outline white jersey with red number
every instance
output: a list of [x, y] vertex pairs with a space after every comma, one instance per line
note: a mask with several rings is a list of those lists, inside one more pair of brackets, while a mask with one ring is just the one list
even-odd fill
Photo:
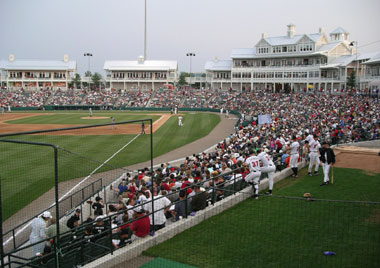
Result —
[[267, 166], [273, 165], [274, 167], [274, 164], [270, 157], [269, 156], [266, 152], [261, 152], [258, 156], [259, 160], [262, 162], [264, 167], [269, 167]]
[[293, 141], [295, 142], [291, 143], [290, 148], [290, 153], [291, 155], [298, 154], [299, 152], [300, 145], [299, 144], [297, 141]]
[[314, 135], [310, 134], [306, 137], [305, 141], [308, 141], [309, 143], [310, 144], [313, 140], [313, 136]]
[[248, 158], [247, 158], [245, 162], [249, 165], [250, 168], [250, 172], [255, 172], [260, 171], [260, 165], [259, 158], [256, 156], [252, 156]]
[[310, 152], [314, 153], [318, 153], [319, 152], [319, 148], [321, 148], [321, 146], [318, 140], [313, 140], [313, 141], [309, 143], [310, 151]]

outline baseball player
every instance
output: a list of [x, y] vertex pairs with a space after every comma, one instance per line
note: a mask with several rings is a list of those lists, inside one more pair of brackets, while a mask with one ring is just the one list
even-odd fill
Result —
[[263, 163], [263, 166], [261, 168], [261, 172], [263, 173], [267, 173], [268, 177], [269, 185], [269, 190], [264, 194], [268, 195], [272, 195], [273, 185], [273, 180], [275, 173], [276, 168], [272, 160], [269, 156], [264, 150], [262, 153], [260, 149], [258, 152], [258, 156], [259, 160]]
[[1, 110], [2, 115], [5, 115], [5, 109], [2, 105]]
[[89, 111], [89, 115], [91, 118], [93, 114], [92, 109], [90, 106]]
[[115, 118], [113, 117], [110, 118], [111, 122], [111, 130], [115, 129], [116, 128], [114, 124], [115, 124]]
[[321, 147], [320, 142], [319, 144], [318, 137], [316, 136], [314, 136], [313, 140], [309, 143], [310, 157], [310, 161], [308, 169], [308, 175], [311, 176], [312, 176], [312, 168], [315, 163], [315, 166], [314, 175], [319, 175], [318, 170], [320, 164], [319, 155], [319, 150]]
[[288, 148], [289, 150], [290, 148], [290, 158], [289, 165], [293, 172], [292, 178], [293, 177], [298, 177], [298, 164], [297, 166], [299, 156], [299, 152], [300, 146], [295, 135], [293, 135], [292, 138], [292, 142]]
[[322, 143], [322, 148], [319, 149], [320, 153], [320, 159], [322, 163], [323, 170], [324, 176], [324, 182], [319, 186], [323, 186], [329, 184], [329, 172], [330, 166], [332, 166], [335, 162], [335, 155], [332, 149], [328, 147], [330, 146], [329, 145], [326, 141]]
[[245, 163], [249, 166], [250, 172], [245, 178], [245, 179], [248, 183], [252, 185], [253, 193], [252, 197], [256, 199], [258, 199], [259, 187], [259, 180], [261, 175], [261, 171], [259, 158], [255, 155], [253, 151], [250, 152], [250, 156], [246, 159]]
[[182, 119], [183, 119], [181, 115], [179, 116], [178, 117], [178, 126], [183, 126]]
[[142, 129], [141, 134], [145, 134], [145, 124], [143, 121], [141, 127]]

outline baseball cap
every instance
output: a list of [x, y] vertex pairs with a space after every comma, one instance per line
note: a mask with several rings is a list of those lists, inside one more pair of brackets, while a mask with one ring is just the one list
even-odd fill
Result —
[[47, 218], [52, 218], [51, 213], [49, 211], [45, 211], [44, 213], [43, 211], [42, 217]]

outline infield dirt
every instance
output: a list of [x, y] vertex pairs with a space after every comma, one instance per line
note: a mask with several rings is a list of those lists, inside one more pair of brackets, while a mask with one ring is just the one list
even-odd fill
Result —
[[[36, 116], [51, 115], [51, 113], [17, 113], [13, 114], [11, 113], [0, 116], [0, 134], [21, 132], [38, 131], [43, 130], [64, 128], [77, 127], [82, 125], [74, 124], [10, 124], [5, 122], [7, 121]], [[127, 124], [117, 125], [117, 124], [112, 127], [108, 126], [92, 128], [75, 130], [69, 130], [45, 133], [43, 135], [113, 135], [132, 134], [136, 134], [141, 133], [141, 124]], [[172, 115], [168, 114], [146, 114], [149, 115], [158, 115], [161, 117], [153, 123], [153, 133], [159, 129]], [[150, 126], [147, 124], [145, 124], [145, 132], [149, 133]]]

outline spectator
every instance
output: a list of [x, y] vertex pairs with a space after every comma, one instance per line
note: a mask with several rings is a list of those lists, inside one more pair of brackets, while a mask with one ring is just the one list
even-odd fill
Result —
[[76, 209], [74, 214], [71, 216], [67, 222], [67, 228], [68, 226], [71, 230], [72, 229], [76, 228], [79, 224], [80, 216], [80, 211], [81, 213], [80, 209]]
[[136, 212], [136, 214], [135, 221], [132, 223], [131, 228], [130, 228], [134, 235], [135, 235], [138, 237], [144, 237], [149, 234], [150, 228], [150, 221], [148, 216], [146, 215], [144, 210], [140, 210]]
[[94, 214], [95, 216], [99, 216], [103, 215], [104, 202], [102, 198], [98, 196], [97, 196], [95, 200], [96, 201], [92, 206], [92, 207], [94, 210]]
[[44, 239], [45, 241], [47, 237], [46, 234], [46, 227], [48, 223], [49, 219], [53, 218], [52, 217], [50, 212], [49, 211], [45, 211], [41, 216], [34, 219], [31, 224], [32, 230], [32, 231], [29, 237], [29, 242], [32, 244], [39, 242], [41, 242], [32, 246], [34, 256], [38, 254], [43, 252], [45, 246]]
[[197, 212], [195, 211], [203, 210], [207, 205], [207, 198], [206, 193], [205, 191], [201, 191], [199, 183], [194, 186], [195, 195], [192, 197], [191, 204], [192, 211]]

